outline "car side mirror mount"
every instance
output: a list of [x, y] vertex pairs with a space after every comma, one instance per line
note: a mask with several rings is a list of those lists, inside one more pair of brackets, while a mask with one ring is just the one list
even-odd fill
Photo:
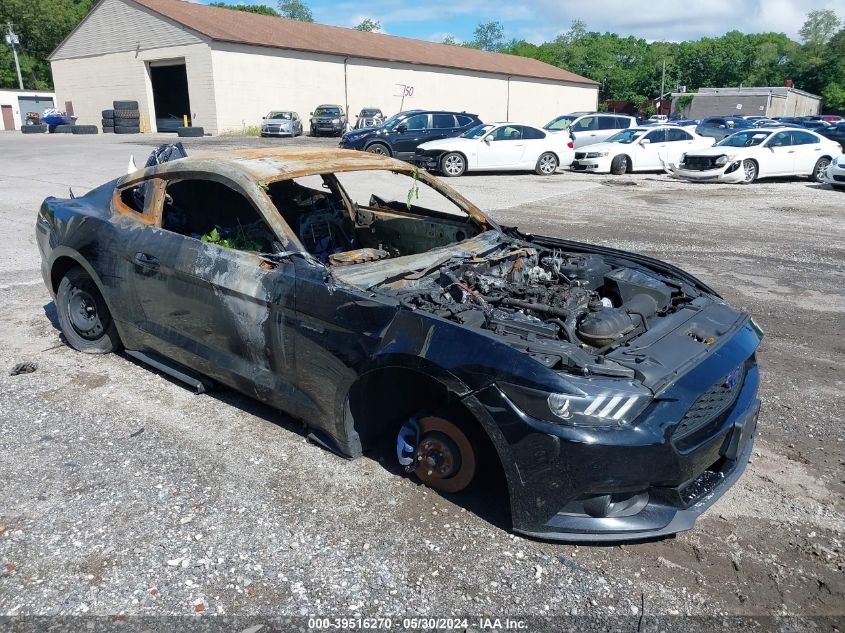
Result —
[[483, 140], [484, 143], [488, 145], [491, 143], [491, 138], [488, 136], [486, 136]]
[[649, 139], [644, 139], [640, 140], [639, 144], [643, 146], [650, 144], [651, 144], [651, 140]]
[[408, 128], [407, 129], [407, 125], [403, 124], [401, 124], [396, 127], [396, 131], [401, 134], [406, 132]]

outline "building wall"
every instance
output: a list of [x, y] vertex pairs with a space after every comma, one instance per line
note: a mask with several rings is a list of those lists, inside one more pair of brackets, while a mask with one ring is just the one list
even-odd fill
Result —
[[782, 89], [777, 92], [768, 93], [754, 92], [743, 93], [739, 92], [728, 92], [721, 94], [705, 92], [696, 95], [686, 113], [691, 118], [699, 118], [722, 115], [759, 115], [771, 117], [816, 115], [820, 111], [820, 98], [791, 90]]
[[[41, 101], [40, 106], [51, 107], [48, 102], [51, 101], [55, 106], [56, 102], [55, 93], [39, 91], [0, 90], [0, 106], [11, 106], [14, 122], [14, 130], [20, 129], [23, 122], [23, 118], [28, 110], [26, 106], [21, 107], [20, 102], [20, 97], [38, 97]], [[3, 131], [3, 122], [0, 117], [0, 131]], [[43, 107], [39, 109], [43, 112]]]
[[214, 86], [211, 69], [211, 55], [208, 45], [202, 44], [168, 47], [136, 52], [119, 52], [85, 58], [52, 60], [52, 68], [55, 90], [61, 108], [66, 101], [71, 101], [79, 123], [100, 125], [101, 111], [112, 108], [112, 102], [116, 100], [135, 100], [139, 102], [139, 109], [146, 122], [148, 131], [155, 131], [155, 118], [152, 89], [148, 66], [148, 62], [171, 60], [184, 60], [188, 78], [189, 99], [195, 125], [204, 126], [211, 134], [217, 131]]
[[509, 119], [541, 125], [557, 115], [571, 111], [597, 109], [598, 88], [547, 81], [505, 77], [476, 72], [361, 59], [346, 59], [341, 57], [217, 42], [212, 42], [212, 59], [220, 130], [234, 130], [257, 124], [262, 116], [272, 109], [289, 109], [297, 111], [305, 120], [317, 105], [327, 103], [348, 106], [351, 113], [350, 122], [354, 124], [355, 114], [363, 107], [380, 107], [388, 116], [403, 109], [424, 108], [467, 110], [489, 121]]

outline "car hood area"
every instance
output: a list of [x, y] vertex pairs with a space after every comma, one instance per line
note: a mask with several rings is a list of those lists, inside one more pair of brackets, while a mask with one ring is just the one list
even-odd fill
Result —
[[432, 150], [455, 151], [461, 150], [470, 151], [476, 147], [479, 142], [477, 139], [470, 139], [458, 137], [430, 141], [419, 145], [418, 149], [423, 151]]
[[[533, 374], [539, 384], [554, 372], [565, 379], [569, 375], [635, 380], [648, 389], [657, 390], [730, 337], [749, 317], [731, 308], [688, 275], [659, 262], [639, 264], [620, 252], [604, 253], [550, 238], [537, 238], [527, 241], [491, 229], [473, 238], [425, 253], [334, 269], [335, 280], [398, 302], [401, 309], [449, 322], [477, 335], [479, 348], [503, 344], [522, 352], [535, 361], [535, 370], [519, 372], [525, 377]], [[512, 365], [526, 366], [524, 361], [515, 360]]]
[[752, 153], [762, 148], [759, 146], [745, 147], [715, 146], [701, 147], [685, 152], [689, 156], [716, 157], [724, 155], [729, 156], [733, 156], [746, 155]]

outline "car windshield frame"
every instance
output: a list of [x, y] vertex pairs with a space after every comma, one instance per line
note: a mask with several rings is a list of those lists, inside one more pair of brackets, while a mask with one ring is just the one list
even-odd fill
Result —
[[[557, 131], [568, 130], [576, 120], [580, 118], [583, 115], [562, 115], [550, 121], [545, 126], [544, 124], [543, 129], [551, 131]], [[567, 121], [567, 124], [560, 127], [554, 127], [558, 122]]]
[[389, 128], [391, 129], [397, 126], [403, 121], [414, 113], [400, 112], [388, 118], [382, 123], [381, 128]]
[[611, 143], [631, 144], [643, 135], [653, 130], [638, 128], [630, 128], [620, 131], [608, 138], [606, 142]]
[[496, 129], [497, 125], [481, 123], [468, 130], [459, 136], [459, 138], [475, 139], [479, 139]]
[[293, 113], [290, 111], [272, 111], [264, 118], [271, 120], [293, 120]]
[[330, 107], [318, 107], [314, 112], [314, 116], [333, 117], [340, 117], [342, 113], [341, 109], [338, 107], [332, 106]]
[[[774, 132], [769, 132], [761, 131], [761, 128], [755, 128], [750, 130], [746, 130], [729, 135], [715, 144], [715, 146], [724, 147], [744, 148], [749, 147], [757, 147], [767, 142]], [[745, 140], [740, 140], [742, 137], [750, 137]], [[757, 140], [757, 142], [746, 142]]]

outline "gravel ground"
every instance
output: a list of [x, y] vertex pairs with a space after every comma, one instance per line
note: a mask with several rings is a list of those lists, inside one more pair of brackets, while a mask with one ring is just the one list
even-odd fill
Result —
[[[673, 262], [702, 277], [734, 304], [752, 312], [767, 334], [760, 355], [763, 409], [753, 460], [742, 480], [702, 517], [693, 531], [659, 541], [608, 547], [572, 546], [526, 540], [509, 534], [501, 500], [477, 495], [448, 500], [396, 474], [390, 466], [368, 458], [348, 462], [306, 442], [300, 424], [227, 389], [199, 396], [121, 355], [85, 356], [61, 344], [52, 302], [40, 279], [33, 229], [36, 207], [46, 195], [65, 196], [69, 185], [78, 193], [123, 173], [130, 152], [140, 162], [158, 140], [150, 137], [25, 137], [9, 134], [0, 137], [0, 288], [0, 426], [0, 615], [164, 615], [295, 616], [322, 615], [603, 616], [644, 630], [642, 616], [830, 616], [839, 621], [845, 612], [845, 491], [842, 423], [845, 311], [845, 195], [801, 180], [765, 182], [746, 187], [679, 183], [659, 174], [617, 177], [564, 173], [548, 179], [526, 174], [473, 175], [449, 182], [500, 221], [540, 234], [558, 235], [645, 253]], [[334, 140], [187, 139], [187, 149], [286, 144], [335, 145]], [[10, 367], [26, 360], [38, 365], [33, 373], [9, 376]], [[834, 626], [801, 620], [798, 628]]]

